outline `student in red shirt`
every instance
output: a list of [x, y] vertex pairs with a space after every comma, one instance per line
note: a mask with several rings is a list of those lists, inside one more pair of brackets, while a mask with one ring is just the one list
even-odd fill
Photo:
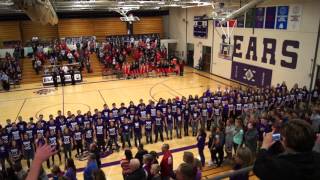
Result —
[[169, 180], [173, 175], [173, 157], [169, 149], [169, 144], [163, 144], [162, 147], [163, 156], [162, 160], [160, 164], [161, 168], [161, 174], [162, 180]]

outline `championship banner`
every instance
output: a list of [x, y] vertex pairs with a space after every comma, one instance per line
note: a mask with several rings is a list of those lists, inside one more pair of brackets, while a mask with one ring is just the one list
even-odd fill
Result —
[[256, 8], [255, 11], [255, 28], [264, 28], [265, 11], [265, 8], [263, 7], [258, 7], [260, 8]]
[[194, 16], [194, 29], [193, 33], [195, 37], [206, 38], [207, 38], [208, 30], [208, 21], [206, 20], [202, 20], [203, 16]]
[[276, 11], [276, 7], [267, 7], [266, 9], [266, 13], [265, 28], [268, 29], [274, 29], [275, 27]]
[[277, 16], [276, 29], [282, 29], [286, 30], [288, 25], [288, 20], [289, 6], [278, 6], [277, 11]]
[[271, 85], [272, 75], [272, 70], [255, 66], [250, 65], [237, 62], [233, 61], [232, 64], [231, 75], [231, 79], [253, 86], [262, 87], [269, 86]]

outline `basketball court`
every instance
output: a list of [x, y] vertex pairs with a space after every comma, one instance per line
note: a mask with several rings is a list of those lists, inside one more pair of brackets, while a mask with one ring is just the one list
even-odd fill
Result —
[[[84, 113], [90, 110], [92, 113], [95, 108], [102, 109], [105, 103], [111, 106], [112, 102], [118, 105], [123, 102], [128, 105], [131, 100], [137, 105], [142, 98], [147, 103], [149, 99], [156, 101], [160, 98], [173, 98], [192, 95], [201, 95], [208, 87], [213, 90], [226, 87], [239, 87], [241, 84], [190, 68], [186, 68], [184, 76], [177, 76], [146, 78], [128, 80], [108, 79], [97, 77], [86, 79], [83, 83], [72, 86], [58, 87], [57, 89], [53, 87], [44, 87], [39, 83], [24, 85], [10, 92], [0, 94], [0, 107], [2, 113], [0, 114], [1, 124], [5, 124], [7, 119], [15, 121], [18, 116], [22, 116], [26, 122], [29, 117], [39, 118], [40, 113], [44, 115], [46, 120], [51, 113], [55, 116], [58, 110], [63, 110], [65, 115], [68, 110], [74, 113], [79, 110]], [[195, 144], [195, 137], [185, 137], [182, 139], [167, 140], [164, 142], [169, 143], [174, 153], [174, 169], [182, 162], [183, 151], [190, 151], [197, 155], [198, 153]], [[124, 152], [116, 152], [102, 159], [102, 165], [108, 179], [114, 180], [122, 178], [119, 161], [123, 158]], [[83, 179], [82, 171], [86, 164], [86, 160], [82, 161], [75, 160], [79, 172], [76, 177]], [[144, 145], [149, 151], [153, 150], [160, 153], [162, 142], [156, 144]], [[210, 160], [210, 153], [206, 151], [206, 158]], [[133, 146], [133, 154], [138, 150]], [[145, 144], [145, 137], [141, 140]], [[46, 171], [50, 174], [50, 169]], [[65, 166], [61, 165], [62, 170]]]
[[[212, 91], [227, 88], [254, 88], [275, 87], [284, 82], [289, 89], [297, 83], [301, 87], [305, 86], [311, 91], [316, 87], [320, 88], [320, 25], [319, 0], [185, 0], [138, 1], [74, 0], [29, 0], [7, 0], [0, 3], [0, 125], [5, 126], [7, 119], [15, 123], [20, 115], [26, 123], [32, 117], [36, 123], [40, 115], [44, 115], [44, 120], [48, 120], [50, 114], [55, 117], [60, 109], [65, 117], [70, 110], [74, 115], [79, 110], [83, 114], [96, 109], [103, 110], [103, 105], [107, 104], [110, 108], [114, 102], [119, 109], [121, 103], [128, 107], [131, 100], [136, 106], [142, 98], [146, 105], [151, 100], [156, 102], [160, 99], [179, 98], [198, 95], [200, 98], [208, 88]], [[173, 139], [163, 141], [170, 145], [170, 149], [173, 154], [173, 169], [183, 162], [183, 152], [189, 151], [199, 158], [196, 138], [191, 136], [178, 139], [173, 132]], [[119, 152], [105, 153], [102, 158], [102, 168], [108, 180], [123, 180], [120, 161], [124, 156], [124, 149]], [[232, 167], [228, 165], [216, 168], [207, 165], [212, 160], [207, 146], [204, 151], [206, 164], [202, 172], [202, 179], [206, 180], [230, 171]], [[80, 160], [74, 157], [76, 153], [72, 151], [76, 166], [78, 179], [83, 180], [83, 171], [87, 164], [87, 159]], [[142, 141], [146, 150], [159, 152], [161, 161], [161, 147], [163, 143], [146, 144], [146, 139], [143, 134]], [[43, 166], [48, 174], [52, 174], [44, 162]], [[251, 171], [250, 180], [258, 179]], [[133, 154], [137, 153], [137, 147], [132, 147]], [[62, 81], [67, 81], [67, 86], [61, 86]], [[58, 166], [64, 171], [64, 162]], [[183, 77], [178, 74], [184, 68]], [[25, 159], [22, 163], [27, 170]], [[218, 108], [218, 114], [224, 105]], [[55, 163], [59, 162], [56, 156]], [[76, 81], [75, 85], [70, 85]]]

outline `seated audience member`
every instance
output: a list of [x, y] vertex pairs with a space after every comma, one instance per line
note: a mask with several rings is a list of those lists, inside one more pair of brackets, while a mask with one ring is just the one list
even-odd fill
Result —
[[138, 159], [131, 159], [130, 162], [129, 166], [130, 168], [131, 173], [126, 177], [126, 180], [144, 180], [148, 179], [146, 177], [146, 173], [142, 167], [140, 167], [140, 163]]
[[268, 150], [275, 142], [273, 139], [273, 132], [269, 133], [264, 136], [262, 145], [260, 151], [257, 156], [253, 171], [261, 180], [281, 180], [286, 179], [295, 180], [316, 180], [320, 179], [320, 154], [312, 151], [315, 141], [316, 136], [312, 128], [309, 124], [302, 120], [290, 120], [281, 128], [281, 143], [284, 148], [285, 152], [279, 155], [274, 155], [269, 153]]
[[[233, 168], [233, 170], [239, 170], [239, 169], [247, 167], [252, 164], [253, 157], [252, 154], [251, 150], [247, 147], [239, 147], [236, 153], [235, 158], [235, 164]], [[249, 178], [249, 172], [245, 172], [231, 177], [230, 180], [248, 180]]]
[[125, 158], [120, 161], [120, 166], [121, 164], [123, 178], [125, 179], [126, 177], [130, 172], [130, 166], [129, 168], [130, 161], [133, 157], [131, 150], [127, 149], [126, 151], [125, 149]]
[[195, 170], [193, 165], [187, 163], [184, 163], [180, 164], [176, 172], [176, 180], [194, 180], [196, 177], [197, 171]]
[[66, 171], [64, 175], [64, 176], [68, 178], [68, 180], [77, 180], [76, 175], [76, 169], [73, 159], [69, 158], [70, 159], [67, 159], [66, 167]]
[[92, 154], [92, 152], [89, 156], [86, 168], [85, 169], [83, 174], [84, 178], [84, 180], [93, 180], [93, 176], [92, 176], [94, 171], [97, 170], [98, 170], [97, 161], [96, 163], [96, 158], [95, 154]]
[[106, 180], [106, 177], [104, 172], [102, 171], [104, 170], [98, 169], [94, 171], [93, 172], [93, 180]]

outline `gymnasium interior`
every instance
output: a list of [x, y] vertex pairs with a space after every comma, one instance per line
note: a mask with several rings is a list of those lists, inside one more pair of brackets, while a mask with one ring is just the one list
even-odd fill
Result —
[[[41, 172], [36, 179], [59, 179], [75, 180], [67, 176], [70, 168], [77, 180], [120, 180], [145, 179], [210, 180], [231, 179], [235, 180], [318, 179], [320, 163], [299, 161], [301, 165], [277, 164], [268, 170], [271, 160], [262, 163], [262, 152], [282, 151], [268, 158], [279, 158], [286, 152], [289, 137], [284, 132], [290, 121], [303, 120], [302, 125], [312, 129], [313, 149], [302, 153], [314, 153], [312, 157], [320, 157], [320, 46], [320, 0], [98, 0], [0, 0], [0, 179], [30, 180], [29, 174], [36, 160], [40, 141], [50, 146], [55, 153], [42, 162]], [[99, 159], [98, 169], [88, 176], [90, 163], [96, 164], [93, 159]], [[67, 134], [71, 138], [69, 150], [64, 138]], [[265, 140], [270, 132], [272, 137], [267, 147]], [[286, 166], [291, 173], [278, 170]], [[166, 166], [171, 167], [170, 174], [166, 175]], [[127, 154], [129, 150], [134, 156], [128, 159]], [[132, 168], [137, 158], [139, 167]], [[137, 175], [140, 171], [145, 173], [143, 177]], [[100, 120], [103, 131], [98, 130]], [[31, 143], [26, 148], [24, 141]], [[139, 160], [137, 155], [144, 151]], [[69, 158], [73, 165], [69, 168]], [[94, 152], [91, 146], [97, 147]], [[299, 145], [306, 146], [307, 142]]]

